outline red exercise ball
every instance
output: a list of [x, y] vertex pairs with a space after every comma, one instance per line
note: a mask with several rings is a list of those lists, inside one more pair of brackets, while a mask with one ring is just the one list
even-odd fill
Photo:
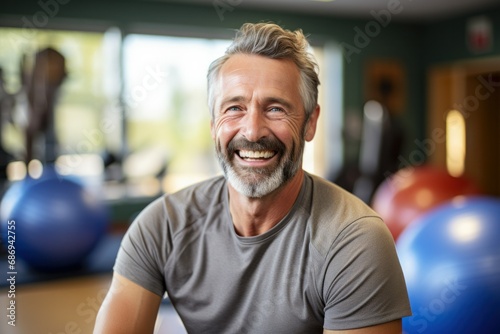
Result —
[[424, 165], [424, 166], [404, 168], [385, 180], [377, 189], [374, 195], [372, 203], [372, 208], [382, 217], [389, 228], [396, 241], [401, 232], [414, 220], [419, 216], [431, 209], [460, 195], [472, 195], [481, 194], [479, 188], [470, 180], [464, 177], [454, 177], [448, 174], [446, 170], [430, 166]]

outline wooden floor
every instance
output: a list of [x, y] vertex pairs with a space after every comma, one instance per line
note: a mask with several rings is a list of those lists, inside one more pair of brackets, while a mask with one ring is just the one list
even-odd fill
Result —
[[[8, 324], [9, 304], [12, 299], [8, 297], [9, 289], [0, 289], [0, 308], [1, 312], [0, 333], [11, 334], [83, 334], [92, 333], [97, 312], [107, 292], [111, 279], [110, 275], [103, 275], [92, 277], [86, 277], [64, 280], [58, 280], [45, 283], [24, 284], [16, 287], [15, 296], [15, 327]], [[186, 333], [175, 311], [170, 306], [166, 305], [161, 307], [158, 317], [155, 333], [160, 334], [179, 334]]]

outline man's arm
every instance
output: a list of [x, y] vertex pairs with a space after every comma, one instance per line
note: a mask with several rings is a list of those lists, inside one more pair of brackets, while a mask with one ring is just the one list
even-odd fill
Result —
[[161, 297], [147, 290], [115, 272], [110, 289], [98, 313], [94, 330], [94, 334], [112, 334], [116, 333], [123, 334], [132, 334], [153, 333], [159, 307], [161, 301]]
[[334, 330], [323, 330], [323, 334], [402, 334], [402, 323], [401, 318], [397, 320], [381, 324], [357, 329], [336, 331]]

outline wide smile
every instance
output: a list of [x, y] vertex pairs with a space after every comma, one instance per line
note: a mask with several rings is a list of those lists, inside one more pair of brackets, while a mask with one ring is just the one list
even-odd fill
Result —
[[265, 137], [253, 142], [249, 141], [244, 138], [233, 138], [227, 145], [225, 156], [226, 161], [235, 167], [240, 166], [243, 170], [249, 167], [249, 171], [263, 172], [262, 168], [267, 170], [277, 168], [282, 158], [286, 152], [286, 148], [284, 144], [276, 138], [272, 137], [269, 138]]
[[267, 150], [238, 150], [234, 153], [242, 160], [247, 163], [251, 163], [252, 165], [259, 164], [266, 164], [270, 161], [277, 155], [277, 151]]
[[237, 153], [239, 157], [245, 160], [262, 160], [269, 159], [275, 156], [277, 152], [268, 150], [263, 151], [243, 150], [239, 150], [235, 153]]

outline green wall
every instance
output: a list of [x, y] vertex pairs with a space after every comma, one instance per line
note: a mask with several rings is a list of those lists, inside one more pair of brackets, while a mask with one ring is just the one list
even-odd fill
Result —
[[[486, 57], [500, 56], [500, 4], [487, 11], [477, 12], [451, 19], [427, 25], [423, 32], [423, 39], [425, 42], [425, 63], [426, 67], [442, 63], [448, 63], [453, 61], [475, 59]], [[493, 48], [487, 52], [477, 54], [469, 50], [466, 41], [466, 32], [468, 20], [477, 16], [484, 16], [488, 18], [492, 24], [493, 30]]]

